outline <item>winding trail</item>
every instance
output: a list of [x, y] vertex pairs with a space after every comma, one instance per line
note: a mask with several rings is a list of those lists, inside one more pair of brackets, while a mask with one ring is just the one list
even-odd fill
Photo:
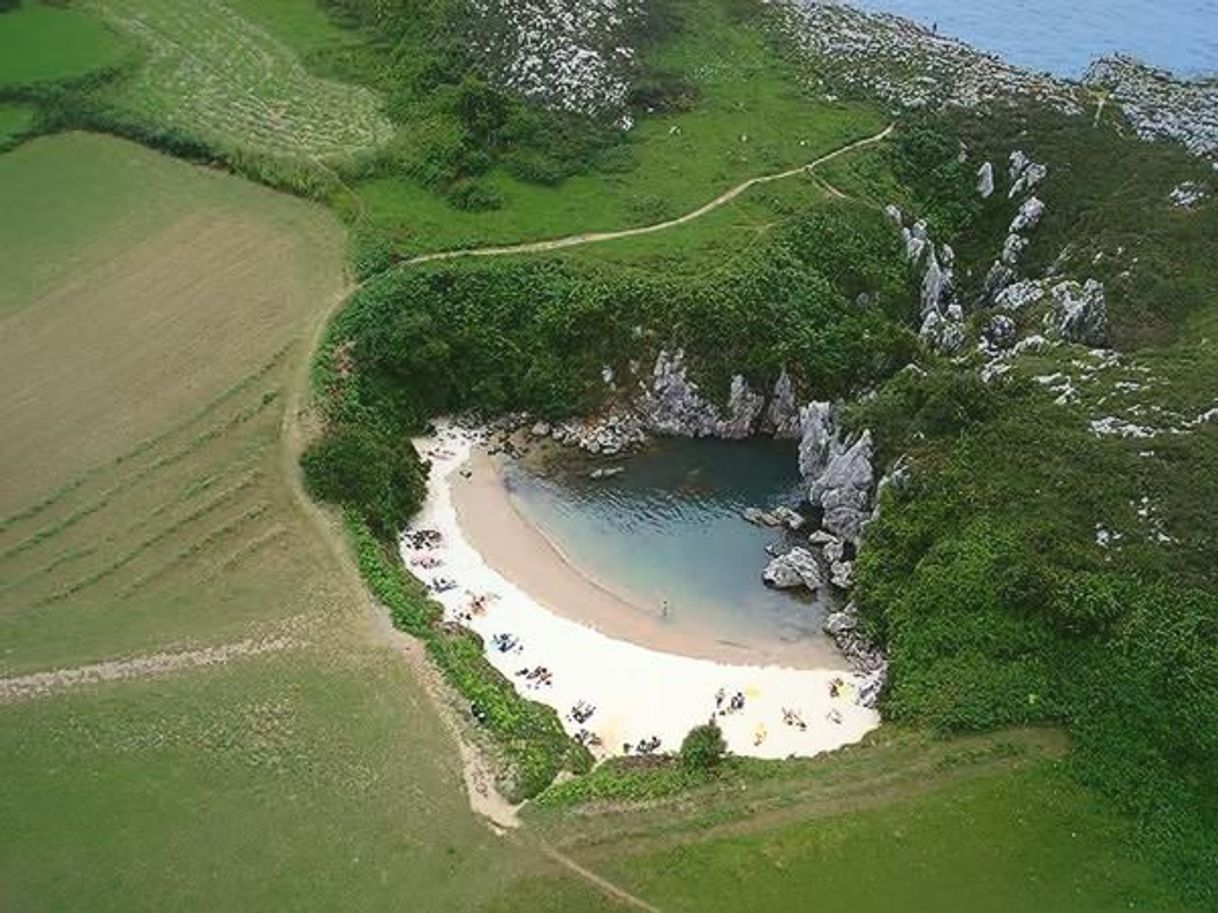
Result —
[[[882, 142], [895, 130], [895, 124], [889, 124], [885, 129], [873, 135], [838, 148], [809, 163], [777, 173], [751, 178], [731, 188], [697, 209], [675, 218], [644, 226], [613, 231], [576, 234], [553, 239], [507, 245], [457, 249], [420, 255], [402, 262], [401, 267], [464, 257], [484, 257], [543, 252], [607, 241], [651, 234], [671, 229], [694, 221], [729, 203], [752, 187], [811, 172], [819, 166], [858, 149]], [[847, 195], [822, 180], [822, 182], [835, 197], [847, 199]]]

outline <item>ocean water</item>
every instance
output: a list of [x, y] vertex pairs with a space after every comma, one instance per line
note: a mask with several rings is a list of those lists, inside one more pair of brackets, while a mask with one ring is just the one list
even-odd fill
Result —
[[[769, 559], [765, 547], [782, 544], [787, 535], [783, 530], [755, 526], [741, 519], [745, 507], [797, 506], [800, 499], [796, 449], [792, 443], [760, 439], [741, 441], [662, 439], [644, 453], [609, 464], [566, 459], [541, 466], [518, 460], [505, 466], [505, 481], [516, 508], [555, 542], [573, 564], [619, 596], [654, 613], [667, 625], [696, 627], [701, 636], [761, 650], [776, 646], [826, 644], [820, 627], [828, 606], [823, 598], [766, 588], [759, 575]], [[595, 465], [622, 465], [626, 471], [610, 479], [592, 480], [587, 473]], [[791, 543], [807, 536], [791, 536]]]
[[1180, 76], [1218, 74], [1218, 0], [1007, 0], [851, 0], [858, 8], [894, 13], [928, 26], [937, 25], [940, 34], [961, 39], [982, 50], [995, 53], [1016, 65], [1065, 77], [1079, 77], [1094, 57], [1123, 51], [1153, 65], [1171, 70]]

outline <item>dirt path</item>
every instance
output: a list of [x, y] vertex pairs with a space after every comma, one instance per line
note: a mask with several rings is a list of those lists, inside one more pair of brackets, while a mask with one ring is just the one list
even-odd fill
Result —
[[587, 882], [608, 896], [628, 906], [651, 913], [663, 913], [658, 908], [614, 883], [598, 875], [577, 862], [569, 856], [548, 844], [543, 840], [539, 840], [537, 846], [545, 856]]
[[[809, 163], [780, 172], [750, 179], [726, 191], [701, 207], [676, 218], [640, 227], [612, 231], [577, 234], [554, 239], [508, 245], [461, 249], [424, 254], [406, 261], [401, 265], [414, 265], [437, 261], [467, 257], [482, 257], [544, 252], [582, 245], [651, 234], [671, 229], [694, 221], [730, 202], [752, 187], [811, 172], [819, 166], [858, 149], [882, 142], [893, 132], [896, 124], [890, 124], [878, 133], [839, 148]], [[820, 181], [837, 198], [847, 198], [845, 194], [826, 182]]]
[[301, 646], [302, 642], [288, 634], [279, 633], [193, 650], [157, 652], [120, 660], [111, 660], [73, 668], [65, 668], [0, 679], [0, 704], [19, 702], [43, 697], [82, 686], [159, 675], [224, 664], [236, 659], [252, 657]]

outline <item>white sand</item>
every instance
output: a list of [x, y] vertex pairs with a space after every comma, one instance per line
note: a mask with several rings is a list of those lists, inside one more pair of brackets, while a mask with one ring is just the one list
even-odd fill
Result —
[[[880, 723], [877, 713], [856, 703], [860, 678], [839, 669], [799, 669], [770, 665], [740, 665], [662, 652], [617, 639], [551, 611], [490, 566], [466, 538], [453, 503], [452, 485], [471, 452], [474, 435], [445, 425], [433, 437], [415, 441], [420, 453], [433, 463], [425, 506], [403, 538], [401, 554], [411, 571], [427, 583], [444, 577], [458, 585], [435, 596], [449, 620], [460, 621], [484, 637], [488, 659], [526, 696], [555, 708], [570, 734], [586, 729], [600, 737], [601, 745], [593, 750], [600, 757], [615, 755], [647, 738], [660, 737], [659, 751], [675, 751], [690, 728], [709, 719], [715, 711], [717, 690], [745, 695], [744, 710], [717, 717], [731, 753], [766, 758], [808, 756], [854, 742]], [[417, 550], [410, 545], [409, 533], [422, 529], [438, 530], [442, 539], [437, 545]], [[544, 665], [553, 677], [550, 685], [534, 685], [516, 672]], [[491, 643], [494, 634], [512, 634], [520, 643], [515, 650], [502, 654]], [[570, 718], [569, 711], [581, 700], [596, 708], [583, 725]], [[783, 708], [797, 712], [807, 728], [784, 724]], [[486, 595], [483, 611], [470, 613], [473, 598]], [[434, 567], [420, 567], [416, 561], [426, 555], [440, 562]], [[561, 561], [551, 550], [538, 556], [539, 562]], [[603, 593], [589, 580], [588, 597]], [[833, 681], [841, 682], [836, 698], [830, 694]]]

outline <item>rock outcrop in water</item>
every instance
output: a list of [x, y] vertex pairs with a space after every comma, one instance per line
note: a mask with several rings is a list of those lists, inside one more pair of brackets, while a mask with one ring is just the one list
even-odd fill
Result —
[[801, 547], [795, 547], [785, 554], [773, 558], [762, 572], [762, 579], [768, 585], [776, 588], [785, 589], [804, 587], [814, 591], [823, 585], [817, 560], [809, 550]]

